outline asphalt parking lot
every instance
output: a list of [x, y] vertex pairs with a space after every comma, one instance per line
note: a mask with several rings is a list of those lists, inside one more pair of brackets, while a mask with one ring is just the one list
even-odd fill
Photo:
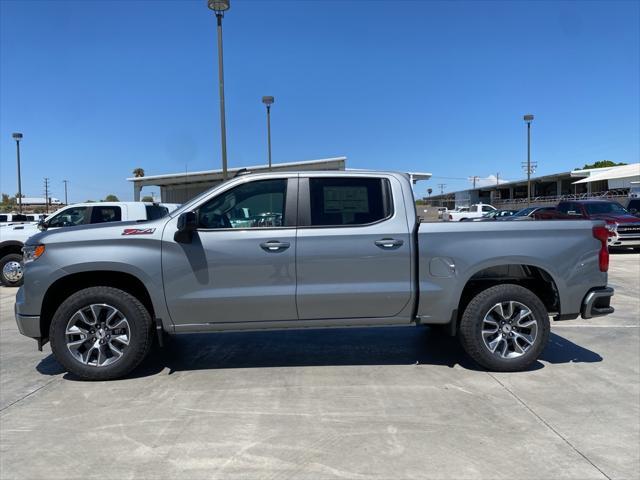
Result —
[[129, 379], [107, 382], [82, 382], [65, 373], [52, 357], [48, 346], [39, 353], [34, 342], [19, 335], [13, 316], [14, 289], [0, 288], [0, 478], [5, 479], [262, 478], [309, 478], [400, 479], [409, 478], [632, 479], [640, 476], [640, 254], [624, 253], [612, 255], [609, 281], [616, 289], [614, 314], [605, 318], [554, 323], [549, 347], [531, 371], [507, 374], [488, 373], [472, 365], [454, 339], [443, 338], [424, 328], [362, 329], [177, 336], [165, 352], [156, 353]]

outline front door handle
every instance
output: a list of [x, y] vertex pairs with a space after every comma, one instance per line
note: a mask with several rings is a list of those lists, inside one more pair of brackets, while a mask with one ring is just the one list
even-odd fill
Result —
[[375, 245], [381, 248], [386, 249], [392, 249], [397, 248], [403, 245], [403, 240], [394, 239], [390, 238], [382, 238], [384, 239], [374, 241]]
[[290, 242], [270, 241], [260, 243], [260, 247], [264, 250], [268, 252], [280, 252], [285, 250], [290, 247]]

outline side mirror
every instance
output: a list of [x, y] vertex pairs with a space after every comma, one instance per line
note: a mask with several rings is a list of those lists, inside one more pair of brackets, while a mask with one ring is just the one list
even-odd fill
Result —
[[37, 225], [37, 226], [40, 231], [46, 231], [48, 227], [48, 226], [44, 219], [40, 219]]
[[195, 212], [191, 211], [182, 213], [178, 218], [177, 225], [177, 230], [174, 236], [174, 241], [182, 243], [190, 243], [192, 239], [193, 232], [197, 229], [197, 216]]

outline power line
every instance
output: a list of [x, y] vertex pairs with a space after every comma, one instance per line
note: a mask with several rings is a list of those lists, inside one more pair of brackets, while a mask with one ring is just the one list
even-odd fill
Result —
[[446, 184], [441, 183], [437, 185], [439, 186], [437, 187], [439, 187], [441, 191], [441, 195], [444, 194], [444, 189], [446, 186]]

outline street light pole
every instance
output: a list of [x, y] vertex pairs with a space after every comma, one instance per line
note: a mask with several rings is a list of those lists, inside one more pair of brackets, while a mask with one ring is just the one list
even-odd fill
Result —
[[220, 111], [221, 133], [222, 164], [223, 176], [223, 181], [226, 181], [228, 176], [227, 167], [226, 125], [225, 116], [224, 87], [223, 57], [222, 20], [224, 14], [230, 7], [230, 0], [208, 0], [208, 7], [215, 12], [217, 23], [218, 56], [219, 84]]
[[65, 205], [69, 205], [68, 204], [67, 188], [68, 180], [63, 180], [64, 185], [65, 201]]
[[270, 117], [270, 110], [271, 106], [274, 102], [274, 96], [262, 96], [262, 102], [266, 105], [267, 113], [267, 119], [268, 141], [268, 167], [270, 172], [272, 169], [272, 163], [271, 144], [271, 140]]
[[531, 195], [531, 133], [531, 123], [534, 118], [533, 114], [526, 114], [523, 118], [527, 125], [527, 206], [530, 207]]
[[20, 141], [23, 137], [22, 133], [17, 132], [12, 134], [12, 137], [16, 140], [17, 156], [17, 175], [18, 193], [18, 197], [19, 213], [22, 213], [22, 202], [21, 179], [21, 172], [20, 149]]

